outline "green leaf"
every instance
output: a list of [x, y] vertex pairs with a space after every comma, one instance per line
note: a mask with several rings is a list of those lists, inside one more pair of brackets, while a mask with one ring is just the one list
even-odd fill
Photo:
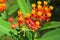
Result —
[[8, 32], [12, 31], [10, 32], [14, 32], [14, 34], [17, 34], [17, 31], [12, 29], [11, 30], [10, 23], [6, 21], [5, 21], [2, 19], [0, 19], [0, 36], [5, 35], [3, 34], [12, 35]]
[[21, 11], [22, 11], [25, 16], [27, 12], [28, 14], [30, 11], [29, 7], [26, 1], [27, 0], [17, 0], [19, 6]]
[[52, 2], [50, 1], [52, 0], [47, 0], [48, 3]]
[[60, 40], [60, 28], [49, 32], [48, 32], [45, 34], [40, 38], [36, 38], [35, 40]]
[[10, 7], [9, 7], [8, 11], [8, 15], [10, 15], [17, 11], [19, 7], [17, 2], [15, 3]]
[[37, 38], [38, 36], [38, 32], [35, 32], [34, 38]]
[[31, 9], [31, 7], [30, 0], [27, 0], [27, 4], [28, 4], [30, 11]]
[[45, 24], [44, 24], [40, 30], [50, 29], [51, 28], [55, 28], [60, 27], [60, 22], [49, 22]]
[[46, 33], [46, 34], [42, 36], [41, 40], [43, 39], [50, 40], [59, 40], [60, 38], [60, 28], [55, 30], [54, 30]]
[[26, 35], [28, 39], [28, 40], [32, 40], [32, 33], [30, 31], [26, 31]]
[[6, 35], [2, 35], [0, 38], [0, 40], [16, 40], [16, 39], [10, 36]]
[[5, 11], [1, 13], [1, 17], [0, 18], [5, 19], [6, 19], [6, 11]]
[[0, 36], [4, 34], [10, 35], [9, 32], [11, 30], [10, 27], [10, 23], [7, 22], [1, 19], [0, 20]]

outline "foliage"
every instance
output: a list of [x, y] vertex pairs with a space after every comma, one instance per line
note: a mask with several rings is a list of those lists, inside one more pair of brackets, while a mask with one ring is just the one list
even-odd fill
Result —
[[[22, 11], [24, 17], [26, 17], [26, 14], [31, 13], [31, 10], [32, 10], [31, 4], [32, 4], [33, 1], [35, 3], [37, 0], [34, 0], [32, 1], [32, 0], [4, 0], [4, 1], [0, 1], [0, 40], [59, 40], [60, 39], [60, 22], [58, 22], [54, 20], [54, 17], [53, 16], [54, 15], [54, 11], [57, 13], [60, 13], [58, 12], [60, 10], [56, 8], [56, 5], [53, 4], [55, 8], [54, 8], [54, 10], [52, 11], [53, 14], [52, 14], [52, 20], [49, 22], [48, 21], [46, 22], [44, 20], [42, 21], [41, 26], [38, 27], [42, 27], [35, 31], [32, 31], [31, 28], [29, 29], [25, 23], [23, 23], [23, 27], [22, 26], [17, 26], [18, 24], [17, 24], [17, 18], [18, 16], [17, 16], [18, 14], [17, 14], [18, 10]], [[49, 4], [51, 4], [51, 0], [47, 0], [48, 2], [49, 3], [47, 6], [49, 6]], [[12, 17], [12, 19], [10, 21], [12, 21], [12, 22], [9, 22], [8, 18], [9, 19], [9, 17]], [[7, 4], [3, 6], [1, 5], [3, 3], [4, 4]], [[40, 32], [42, 31], [43, 33], [41, 34]], [[50, 29], [48, 31], [45, 30]], [[2, 9], [1, 9], [1, 6], [2, 6]], [[15, 19], [13, 20], [13, 18]], [[25, 22], [26, 20], [24, 20]], [[11, 27], [11, 25], [13, 26]], [[52, 9], [53, 9], [51, 6]], [[60, 14], [59, 17], [60, 17]], [[43, 2], [42, 0], [41, 0]], [[53, 2], [54, 2], [55, 0]], [[5, 8], [5, 7], [7, 7]], [[14, 27], [12, 28], [12, 27]], [[14, 28], [16, 28], [14, 29]], [[51, 29], [53, 29], [51, 30]], [[44, 34], [42, 35], [42, 34]], [[21, 16], [21, 15], [20, 15]], [[49, 15], [48, 15], [49, 16]], [[13, 20], [13, 21], [12, 20]], [[23, 21], [23, 20], [22, 20]], [[53, 21], [54, 20], [54, 21]], [[14, 21], [14, 22], [13, 22]], [[12, 24], [13, 24], [13, 25]], [[17, 26], [17, 27], [16, 26]], [[35, 27], [35, 26], [34, 26]], [[44, 31], [45, 31], [45, 32]], [[39, 36], [40, 35], [40, 36]]]

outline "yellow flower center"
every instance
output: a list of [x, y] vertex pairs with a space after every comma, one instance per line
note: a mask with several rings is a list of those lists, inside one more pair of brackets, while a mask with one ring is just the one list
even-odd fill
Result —
[[0, 6], [6, 6], [6, 4], [5, 3], [1, 3]]
[[22, 16], [20, 17], [18, 17], [18, 21], [23, 21], [24, 19]]
[[40, 1], [38, 1], [37, 4], [39, 5], [43, 2]]
[[37, 14], [38, 16], [42, 16], [42, 12], [39, 11]]
[[27, 19], [28, 18], [32, 15], [28, 13], [29, 14], [26, 14]]
[[41, 9], [43, 7], [41, 5], [37, 5], [38, 9]]
[[53, 6], [49, 6], [49, 9], [53, 10], [54, 7]]
[[40, 22], [38, 21], [36, 21], [36, 26], [39, 26], [40, 24]]
[[49, 3], [46, 1], [44, 1], [44, 5], [47, 5]]
[[22, 15], [22, 12], [20, 11], [18, 11], [18, 16]]
[[32, 4], [32, 7], [35, 8], [36, 6], [36, 4]]
[[46, 6], [45, 10], [49, 10], [48, 6], [47, 8]]
[[47, 13], [47, 17], [51, 17], [53, 15], [51, 13]]
[[31, 13], [34, 14], [37, 12], [34, 10], [33, 9]]

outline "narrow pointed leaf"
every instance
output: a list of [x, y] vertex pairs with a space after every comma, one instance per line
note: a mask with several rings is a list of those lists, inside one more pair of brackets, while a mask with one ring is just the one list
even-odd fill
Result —
[[50, 29], [51, 28], [55, 28], [60, 27], [60, 22], [49, 22], [45, 24], [44, 24], [40, 30]]
[[36, 38], [35, 40], [59, 40], [60, 38], [60, 28], [58, 29], [48, 32], [45, 34], [40, 38]]
[[27, 12], [28, 14], [30, 11], [29, 7], [26, 1], [27, 0], [17, 0], [19, 6], [21, 11], [22, 11], [25, 16]]

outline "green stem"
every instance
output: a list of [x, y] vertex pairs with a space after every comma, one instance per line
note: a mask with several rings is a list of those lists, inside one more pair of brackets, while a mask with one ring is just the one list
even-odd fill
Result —
[[34, 37], [35, 33], [33, 31], [32, 33], [32, 40], [34, 40]]

